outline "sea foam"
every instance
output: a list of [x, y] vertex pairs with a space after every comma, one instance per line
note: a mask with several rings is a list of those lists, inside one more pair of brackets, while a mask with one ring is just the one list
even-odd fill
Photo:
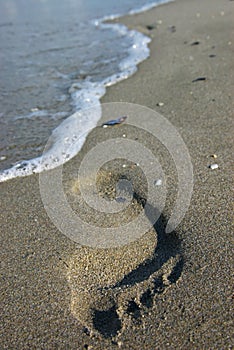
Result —
[[[102, 28], [109, 28], [116, 31], [125, 37], [131, 39], [131, 45], [127, 51], [128, 54], [126, 58], [120, 61], [117, 72], [98, 82], [92, 82], [89, 77], [78, 83], [74, 83], [69, 90], [74, 108], [76, 112], [62, 122], [57, 128], [53, 130], [52, 134], [48, 141], [42, 156], [28, 160], [22, 160], [10, 168], [5, 170], [0, 173], [0, 182], [21, 176], [25, 176], [51, 169], [63, 164], [75, 156], [81, 149], [90, 131], [96, 127], [102, 115], [100, 99], [105, 93], [107, 87], [125, 79], [134, 74], [137, 70], [137, 65], [148, 57], [150, 53], [148, 46], [151, 40], [149, 37], [135, 30], [130, 30], [123, 24], [104, 23], [108, 20], [112, 20], [124, 14], [119, 14], [105, 17], [92, 21], [92, 25], [98, 26]], [[130, 11], [129, 14], [134, 14], [142, 12], [152, 8], [162, 3], [170, 2], [165, 0], [148, 4], [138, 9]]]

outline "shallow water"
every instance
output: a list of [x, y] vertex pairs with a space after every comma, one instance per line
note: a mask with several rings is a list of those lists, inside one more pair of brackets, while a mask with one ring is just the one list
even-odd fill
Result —
[[[125, 78], [137, 71], [135, 66], [149, 55], [147, 45], [150, 39], [137, 32], [129, 31], [124, 25], [117, 25], [103, 24], [101, 19], [109, 18], [136, 11], [140, 11], [156, 4], [142, 0], [121, 0], [117, 2], [105, 0], [101, 2], [97, 0], [82, 1], [28, 0], [6, 1], [0, 0], [0, 40], [1, 44], [0, 57], [1, 76], [0, 83], [0, 170], [10, 168], [14, 163], [32, 159], [40, 156], [51, 132], [64, 120], [74, 113], [97, 103], [105, 91], [105, 87]], [[31, 173], [30, 167], [22, 172], [18, 173], [12, 170], [10, 175], [5, 172], [4, 176], [0, 174], [0, 180]], [[89, 124], [90, 128], [94, 127], [101, 115], [96, 115], [93, 120], [84, 120], [79, 125]], [[78, 152], [84, 140], [73, 151], [73, 155]], [[82, 118], [81, 113], [75, 118]], [[61, 136], [65, 137], [61, 129]]]

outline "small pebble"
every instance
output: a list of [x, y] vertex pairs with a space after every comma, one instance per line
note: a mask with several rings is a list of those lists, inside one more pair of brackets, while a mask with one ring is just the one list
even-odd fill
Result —
[[126, 134], [123, 134], [122, 137], [126, 138]]
[[0, 159], [0, 161], [6, 160], [6, 156], [1, 156]]
[[212, 158], [217, 159], [218, 156], [216, 154], [212, 154], [211, 157], [214, 157]]
[[173, 25], [168, 28], [170, 31], [171, 32], [173, 33], [176, 32], [176, 26]]
[[159, 102], [158, 104], [157, 102], [157, 106], [161, 106], [160, 107], [164, 106], [164, 103], [163, 102]]
[[192, 81], [193, 83], [196, 82], [201, 81], [205, 81], [206, 79], [206, 77], [199, 77], [197, 78]]
[[122, 167], [125, 168], [128, 166], [125, 164], [123, 164]]
[[217, 169], [218, 168], [218, 164], [212, 164], [208, 167], [212, 170]]
[[191, 46], [195, 46], [200, 44], [200, 40], [199, 42], [198, 40], [193, 42], [192, 41]]
[[156, 24], [149, 24], [151, 25], [146, 25], [146, 27], [148, 30], [152, 30], [156, 28]]
[[36, 112], [40, 110], [37, 108], [31, 108], [31, 112]]
[[161, 186], [162, 185], [162, 181], [163, 180], [159, 179], [155, 181], [154, 184], [156, 186]]

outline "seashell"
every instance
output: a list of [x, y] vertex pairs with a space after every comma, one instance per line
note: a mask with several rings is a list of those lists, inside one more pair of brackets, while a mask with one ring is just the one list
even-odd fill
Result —
[[218, 164], [212, 164], [208, 166], [210, 167], [209, 168], [213, 170], [218, 168], [219, 167]]
[[157, 186], [161, 186], [162, 184], [162, 179], [157, 179], [159, 180], [155, 180], [154, 185]]

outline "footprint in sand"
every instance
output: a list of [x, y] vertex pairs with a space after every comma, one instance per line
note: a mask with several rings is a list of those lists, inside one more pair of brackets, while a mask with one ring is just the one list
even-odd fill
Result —
[[174, 232], [168, 235], [164, 234], [163, 225], [158, 222], [155, 228], [146, 234], [140, 239], [129, 245], [120, 248], [104, 249], [94, 249], [86, 247], [80, 247], [69, 262], [68, 279], [71, 292], [71, 311], [74, 317], [78, 319], [84, 327], [85, 331], [92, 336], [98, 333], [106, 338], [114, 338], [119, 336], [123, 332], [125, 328], [130, 327], [134, 324], [141, 324], [148, 312], [155, 304], [158, 298], [172, 285], [177, 282], [181, 275], [183, 267], [183, 257], [181, 253], [180, 241]]
[[[177, 282], [181, 275], [183, 267], [183, 258], [180, 240], [176, 232], [165, 234], [166, 221], [162, 214], [159, 219], [149, 232], [145, 233], [141, 238], [127, 245], [118, 248], [96, 249], [89, 247], [79, 247], [68, 262], [69, 267], [67, 276], [71, 292], [70, 308], [73, 315], [83, 325], [86, 332], [91, 336], [97, 334], [107, 338], [115, 339], [127, 328], [133, 325], [141, 325], [150, 309], [156, 305], [157, 299], [166, 292], [168, 288]], [[139, 213], [139, 209], [144, 210], [144, 202], [143, 191], [134, 194], [134, 200], [132, 204], [135, 213]], [[108, 179], [105, 173], [103, 184], [105, 191], [108, 185]], [[78, 209], [80, 214], [84, 206], [82, 202]], [[76, 185], [75, 192], [79, 195]], [[113, 180], [110, 180], [110, 188]]]

